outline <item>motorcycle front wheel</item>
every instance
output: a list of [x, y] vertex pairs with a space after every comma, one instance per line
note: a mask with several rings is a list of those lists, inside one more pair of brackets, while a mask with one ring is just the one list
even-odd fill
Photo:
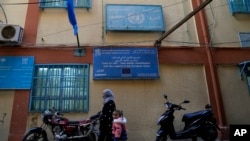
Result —
[[25, 134], [22, 140], [23, 141], [47, 141], [47, 137], [46, 136], [43, 132], [38, 131], [34, 130], [36, 131], [30, 131]]

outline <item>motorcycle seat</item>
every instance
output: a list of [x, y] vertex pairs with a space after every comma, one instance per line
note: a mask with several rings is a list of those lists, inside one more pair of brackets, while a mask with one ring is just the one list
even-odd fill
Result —
[[182, 120], [183, 122], [187, 122], [192, 121], [208, 113], [210, 111], [206, 110], [201, 110], [203, 111], [199, 111], [197, 112], [184, 114]]

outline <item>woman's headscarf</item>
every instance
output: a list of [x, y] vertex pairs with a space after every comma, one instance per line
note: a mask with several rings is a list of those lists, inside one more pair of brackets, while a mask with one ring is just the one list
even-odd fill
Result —
[[105, 89], [103, 92], [103, 96], [104, 104], [111, 100], [114, 100], [114, 96], [113, 92], [109, 89]]

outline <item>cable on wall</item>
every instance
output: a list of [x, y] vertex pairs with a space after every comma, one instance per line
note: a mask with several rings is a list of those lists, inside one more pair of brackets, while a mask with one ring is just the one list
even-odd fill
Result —
[[6, 14], [4, 8], [3, 9], [2, 4], [0, 4], [0, 6], [2, 10], [5, 17], [5, 22], [7, 25], [8, 22]]

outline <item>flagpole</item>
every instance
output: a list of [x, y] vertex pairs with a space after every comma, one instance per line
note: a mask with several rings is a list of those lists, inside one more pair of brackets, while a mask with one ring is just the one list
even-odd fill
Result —
[[75, 48], [75, 56], [84, 56], [85, 54], [85, 49], [83, 50], [80, 46], [78, 32], [78, 28], [76, 18], [74, 11], [74, 5], [73, 0], [68, 0], [67, 3], [67, 5], [68, 17], [71, 24], [73, 27], [75, 37], [76, 35], [77, 41], [77, 48]]
[[76, 36], [77, 38], [77, 42], [78, 48], [80, 48], [79, 37], [77, 32]]

